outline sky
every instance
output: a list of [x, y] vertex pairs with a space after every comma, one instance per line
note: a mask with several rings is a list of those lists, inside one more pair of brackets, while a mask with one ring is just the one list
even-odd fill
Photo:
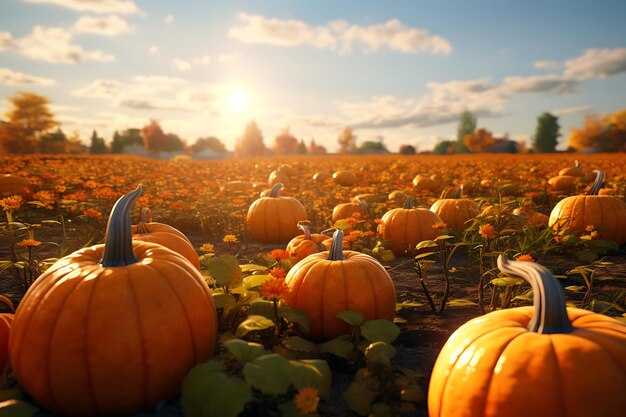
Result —
[[455, 138], [460, 113], [467, 109], [477, 116], [478, 126], [530, 144], [538, 116], [547, 111], [559, 117], [562, 135], [559, 147], [564, 148], [571, 129], [581, 125], [587, 113], [605, 114], [626, 108], [626, 1], [601, 0], [594, 2], [574, 0], [526, 1], [480, 0], [433, 1], [300, 0], [250, 1], [152, 0], [0, 0], [0, 120], [9, 108], [7, 98], [22, 90], [47, 96], [64, 132], [79, 132], [86, 143], [94, 129], [109, 142], [115, 130], [146, 126], [151, 119], [158, 120], [166, 133], [176, 133], [190, 144], [200, 137], [217, 136], [231, 150], [249, 121], [257, 122], [269, 147], [285, 127], [308, 143], [312, 138], [331, 152], [337, 150], [337, 137], [343, 128], [350, 125], [359, 142], [382, 139], [392, 152], [405, 143], [426, 151], [442, 140]]

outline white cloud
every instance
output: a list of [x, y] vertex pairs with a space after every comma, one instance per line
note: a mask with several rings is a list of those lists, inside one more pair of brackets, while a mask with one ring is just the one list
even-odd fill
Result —
[[81, 12], [102, 13], [129, 14], [140, 13], [141, 11], [136, 5], [134, 1], [128, 0], [23, 0], [28, 3], [39, 4], [50, 4], [67, 8]]
[[232, 61], [238, 59], [239, 55], [240, 54], [234, 53], [230, 53], [232, 54], [220, 54], [218, 57], [218, 62], [222, 63]]
[[134, 27], [130, 25], [123, 19], [115, 15], [111, 15], [107, 16], [81, 16], [71, 28], [74, 33], [88, 33], [111, 37], [115, 36], [122, 33], [126, 33], [134, 31]]
[[11, 85], [39, 85], [46, 86], [54, 84], [55, 80], [48, 78], [44, 78], [30, 75], [14, 71], [10, 69], [6, 68], [0, 68], [0, 84]]
[[153, 75], [138, 75], [134, 77], [133, 76], [133, 80], [139, 83], [146, 84], [155, 84], [163, 86], [166, 85], [171, 86], [183, 84], [187, 83], [188, 81], [184, 79], [180, 78], [163, 76]]
[[553, 70], [558, 69], [560, 66], [558, 62], [551, 60], [544, 60], [542, 61], [537, 61], [533, 63], [533, 65], [536, 69], [540, 69]]
[[550, 113], [556, 116], [564, 116], [574, 114], [590, 112], [593, 109], [589, 106], [577, 106], [579, 107], [574, 107], [555, 109], [551, 110]]
[[192, 64], [187, 61], [180, 59], [174, 59], [172, 63], [173, 67], [178, 70], [181, 71], [187, 71], [191, 69], [191, 65]]
[[424, 29], [414, 28], [405, 26], [398, 19], [393, 19], [381, 24], [367, 26], [351, 25], [346, 21], [341, 20], [330, 22], [324, 26], [312, 27], [303, 21], [293, 19], [287, 20], [272, 18], [245, 13], [238, 13], [236, 23], [229, 31], [230, 36], [246, 43], [257, 43], [284, 46], [310, 45], [322, 49], [336, 50], [344, 53], [351, 51], [354, 45], [360, 45], [367, 53], [384, 48], [405, 53], [417, 53], [448, 54], [452, 52], [452, 46], [449, 41], [438, 35], [432, 35]]
[[589, 49], [582, 55], [573, 59], [565, 61], [565, 75], [571, 77], [581, 79], [596, 78], [604, 78], [608, 76], [615, 75], [626, 71], [626, 48], [619, 48], [611, 49], [606, 48], [602, 49]]
[[549, 92], [561, 94], [570, 94], [575, 92], [576, 88], [580, 83], [579, 80], [558, 74], [547, 74], [549, 75], [523, 77], [517, 76], [505, 77], [502, 88], [506, 92], [510, 94], [539, 92]]
[[0, 51], [10, 50], [15, 48], [16, 46], [11, 33], [8, 32], [0, 31]]
[[151, 46], [149, 49], [149, 53], [153, 55], [157, 54], [159, 49], [157, 46]]
[[121, 82], [114, 80], [109, 80], [97, 79], [90, 84], [80, 89], [73, 91], [72, 94], [76, 96], [90, 98], [111, 98], [123, 91], [124, 86]]
[[210, 56], [209, 55], [205, 55], [200, 57], [194, 58], [192, 59], [192, 63], [196, 65], [201, 65], [206, 66], [210, 64], [211, 60]]
[[174, 16], [172, 15], [168, 15], [164, 18], [164, 22], [167, 24], [171, 24], [174, 20]]

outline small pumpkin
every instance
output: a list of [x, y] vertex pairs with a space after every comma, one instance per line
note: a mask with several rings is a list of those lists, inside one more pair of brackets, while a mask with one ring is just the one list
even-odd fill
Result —
[[331, 239], [330, 237], [322, 234], [311, 234], [310, 228], [306, 225], [298, 224], [298, 228], [305, 234], [294, 237], [287, 245], [286, 249], [294, 259], [296, 263], [305, 258], [309, 255], [323, 251], [329, 250]]
[[548, 180], [548, 183], [551, 191], [563, 193], [567, 194], [575, 192], [577, 187], [577, 177], [566, 175], [558, 175], [560, 176], [553, 177]]
[[495, 416], [518, 417], [552, 417], [557, 415], [571, 417], [611, 417], [622, 415], [626, 407], [626, 325], [607, 316], [576, 308], [566, 308], [564, 295], [559, 282], [547, 269], [533, 262], [507, 261], [501, 255], [497, 262], [500, 270], [510, 276], [520, 277], [529, 282], [533, 290], [533, 306], [494, 311], [469, 321], [456, 330], [441, 350], [432, 372], [428, 393], [429, 417], [472, 417]]
[[369, 207], [365, 200], [357, 196], [354, 200], [354, 202], [347, 203], [343, 203], [339, 204], [333, 208], [332, 217], [333, 222], [351, 217], [355, 213], [359, 213], [362, 218], [369, 218]]
[[447, 224], [448, 229], [461, 230], [465, 229], [467, 222], [475, 217], [478, 213], [478, 204], [472, 200], [462, 198], [463, 186], [459, 186], [456, 191], [455, 198], [445, 198], [437, 200], [431, 207], [430, 210], [439, 216], [440, 220]]
[[291, 239], [298, 235], [298, 223], [307, 219], [306, 211], [303, 205], [297, 200], [291, 197], [281, 197], [277, 194], [284, 186], [280, 183], [274, 186], [269, 196], [260, 198], [254, 201], [249, 208], [246, 218], [249, 232], [253, 239], [261, 242], [270, 243], [286, 243]]
[[517, 215], [519, 220], [522, 225], [530, 226], [541, 227], [547, 226], [549, 217], [542, 213], [535, 211], [532, 207], [528, 206], [525, 206], [514, 209], [512, 213], [515, 217]]
[[423, 208], [414, 208], [414, 201], [412, 197], [408, 197], [403, 207], [390, 210], [384, 214], [378, 227], [378, 232], [381, 238], [390, 241], [390, 248], [396, 256], [403, 256], [412, 251], [416, 245], [422, 241], [435, 239], [438, 235], [438, 231], [433, 228], [434, 224], [442, 222], [438, 215], [427, 209]]
[[419, 192], [424, 191], [434, 192], [438, 190], [441, 186], [441, 185], [438, 181], [434, 180], [430, 177], [425, 175], [418, 175], [414, 177], [412, 182], [415, 190]]
[[578, 160], [575, 160], [574, 165], [569, 167], [564, 168], [559, 171], [559, 176], [585, 177], [586, 175], [582, 168], [582, 167]]
[[200, 266], [199, 259], [193, 245], [185, 235], [177, 229], [166, 224], [156, 222], [152, 222], [151, 214], [149, 208], [143, 207], [140, 213], [140, 219], [138, 224], [132, 226], [133, 240], [137, 240], [145, 242], [150, 242], [159, 244], [180, 254], [199, 270]]
[[626, 203], [617, 197], [606, 195], [597, 195], [602, 185], [605, 174], [601, 171], [596, 171], [596, 179], [586, 195], [570, 196], [558, 202], [550, 214], [549, 224], [556, 232], [565, 231], [570, 234], [576, 234], [584, 232], [587, 226], [593, 225], [599, 232], [602, 239], [615, 241], [619, 245], [626, 243]]
[[288, 186], [291, 182], [290, 178], [285, 171], [281, 165], [277, 169], [271, 172], [268, 178], [268, 183], [270, 187], [272, 187], [277, 184], [281, 182], [284, 186]]
[[10, 174], [0, 175], [0, 196], [5, 196], [25, 194], [32, 192], [33, 185], [31, 183], [27, 178], [21, 176]]
[[212, 354], [216, 344], [217, 328], [217, 315], [211, 294], [201, 274], [182, 255], [154, 243], [132, 240], [130, 209], [143, 190], [141, 186], [116, 201], [109, 219], [105, 243], [82, 249], [59, 260], [38, 278], [25, 295], [16, 312], [9, 343], [9, 353], [12, 369], [21, 386], [43, 407], [59, 414], [71, 416], [86, 416], [130, 413], [154, 407], [158, 402], [176, 396], [186, 375], [195, 364], [206, 361]]
[[292, 267], [284, 280], [290, 289], [286, 301], [289, 306], [305, 312], [309, 320], [309, 333], [312, 340], [325, 341], [349, 332], [349, 326], [335, 315], [341, 311], [350, 310], [361, 312], [366, 320], [380, 319], [393, 320], [395, 313], [396, 296], [394, 283], [385, 269], [375, 258], [359, 252], [342, 250], [343, 232], [339, 228], [334, 233], [330, 251], [312, 254]]
[[245, 181], [228, 181], [221, 187], [221, 191], [227, 193], [249, 193], [254, 191], [254, 186], [252, 183]]
[[330, 174], [324, 171], [320, 171], [315, 173], [312, 177], [313, 181], [319, 183], [323, 183], [332, 178]]
[[352, 186], [356, 184], [358, 180], [357, 176], [353, 172], [344, 170], [340, 170], [333, 173], [332, 178], [335, 183], [339, 185], [346, 186]]

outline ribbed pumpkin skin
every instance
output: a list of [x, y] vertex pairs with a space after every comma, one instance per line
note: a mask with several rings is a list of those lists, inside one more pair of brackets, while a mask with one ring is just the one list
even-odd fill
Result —
[[288, 272], [285, 281], [290, 288], [290, 292], [286, 301], [289, 306], [305, 312], [309, 318], [310, 334], [311, 339], [317, 341], [325, 341], [349, 332], [349, 326], [335, 315], [344, 310], [358, 311], [364, 315], [365, 320], [384, 319], [393, 321], [396, 301], [395, 287], [387, 271], [374, 258], [358, 252], [350, 251], [343, 251], [344, 260], [328, 260], [329, 252], [321, 252], [309, 256], [296, 265]]
[[99, 264], [105, 245], [98, 245], [78, 251], [58, 261], [38, 279], [25, 295], [16, 313], [9, 345], [11, 365], [20, 384], [40, 405], [59, 414], [72, 416], [129, 413], [153, 407], [157, 402], [177, 395], [186, 374], [195, 364], [205, 361], [211, 356], [216, 344], [217, 322], [215, 307], [209, 290], [199, 272], [179, 254], [157, 244], [133, 241], [133, 250], [140, 261], [124, 267], [104, 267]]
[[492, 312], [471, 320], [459, 328], [450, 338], [441, 351], [435, 364], [429, 386], [428, 407], [430, 417], [612, 417], [624, 415], [626, 406], [626, 326], [609, 317], [584, 310], [572, 308], [567, 309], [568, 316], [576, 330], [571, 333], [543, 334], [531, 332], [526, 328], [532, 316], [533, 307], [522, 307]]
[[439, 216], [440, 219], [446, 224], [449, 229], [462, 230], [466, 228], [466, 222], [475, 217], [478, 213], [478, 206], [474, 201], [466, 199], [439, 199], [431, 206], [430, 210]]
[[253, 202], [247, 213], [247, 221], [248, 229], [253, 239], [261, 242], [272, 243], [286, 243], [299, 234], [298, 223], [307, 219], [306, 210], [298, 200], [290, 197], [261, 197]]
[[626, 243], [626, 203], [617, 198], [609, 196], [580, 195], [565, 198], [558, 203], [551, 212], [549, 222], [549, 226], [556, 230], [569, 229], [576, 233], [583, 232], [588, 225], [593, 225], [597, 229], [601, 225], [600, 238], [615, 241], [619, 245]]
[[[333, 239], [323, 234], [311, 234], [311, 239], [306, 239], [304, 235], [300, 235], [293, 238], [287, 245], [286, 250], [289, 252], [296, 262], [298, 262], [310, 255], [323, 251], [329, 250], [330, 243]], [[327, 247], [324, 243], [328, 245]]]
[[402, 256], [406, 254], [407, 250], [414, 248], [415, 245], [424, 240], [432, 240], [438, 236], [438, 232], [432, 226], [441, 221], [437, 215], [428, 209], [420, 208], [409, 209], [399, 208], [391, 210], [384, 214], [378, 227], [378, 232], [382, 239], [391, 240], [391, 249], [396, 256]]
[[157, 222], [143, 223], [143, 227], [147, 228], [147, 233], [139, 233], [139, 225], [132, 225], [133, 239], [145, 242], [150, 242], [159, 244], [180, 254], [195, 266], [199, 271], [200, 267], [199, 259], [193, 246], [189, 240], [182, 232], [171, 226]]
[[14, 314], [10, 313], [2, 313], [0, 316], [0, 373], [3, 370], [8, 362], [9, 356], [8, 352], [9, 340], [11, 329], [14, 319]]
[[28, 179], [20, 176], [9, 174], [0, 175], [0, 196], [18, 195], [30, 191], [32, 185]]
[[341, 219], [345, 219], [351, 217], [355, 213], [359, 213], [362, 217], [369, 216], [366, 209], [361, 204], [357, 203], [341, 203], [333, 208], [332, 217], [333, 222]]

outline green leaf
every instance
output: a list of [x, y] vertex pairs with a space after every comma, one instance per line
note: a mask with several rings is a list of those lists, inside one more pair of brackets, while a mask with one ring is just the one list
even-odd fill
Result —
[[395, 348], [389, 344], [382, 342], [376, 342], [369, 345], [365, 350], [365, 357], [369, 363], [381, 363], [386, 365], [390, 365], [390, 360], [395, 356], [396, 352]]
[[248, 314], [262, 316], [272, 320], [274, 319], [274, 302], [262, 299], [257, 299], [250, 303]]
[[255, 343], [249, 342], [239, 339], [232, 339], [223, 343], [225, 348], [241, 363], [246, 363], [251, 361], [262, 355], [267, 354], [262, 344]]
[[0, 402], [0, 417], [31, 417], [40, 411], [37, 407], [27, 402], [20, 400], [16, 399], [12, 399], [6, 401]]
[[223, 308], [225, 313], [232, 308], [236, 306], [237, 302], [235, 298], [231, 294], [219, 293], [214, 292], [210, 295], [212, 295], [214, 303], [216, 308]]
[[279, 308], [279, 315], [284, 318], [291, 323], [299, 326], [301, 330], [308, 334], [309, 330], [309, 322], [307, 314], [303, 311], [299, 310], [284, 305]]
[[244, 273], [249, 272], [262, 271], [266, 271], [267, 267], [255, 264], [245, 264], [240, 266], [242, 270]]
[[362, 313], [356, 311], [348, 310], [344, 310], [336, 314], [336, 317], [342, 320], [348, 324], [352, 326], [359, 326], [363, 323], [364, 319]]
[[597, 253], [586, 250], [582, 250], [574, 253], [574, 254], [578, 261], [583, 262], [592, 262], [598, 258], [599, 257]]
[[405, 302], [401, 303], [396, 303], [396, 311], [399, 311], [404, 308], [412, 308], [421, 307], [425, 304], [422, 303], [412, 302]]
[[446, 240], [455, 238], [455, 236], [451, 235], [441, 235], [434, 239], [437, 241], [438, 240]]
[[420, 260], [437, 254], [437, 252], [429, 252], [427, 253], [423, 253], [416, 256], [415, 257], [414, 259], [416, 260]]
[[417, 249], [417, 250], [426, 248], [430, 248], [432, 247], [434, 251], [438, 247], [438, 243], [436, 241], [432, 240], [426, 240], [417, 244], [415, 248]]
[[291, 385], [290, 373], [291, 369], [291, 364], [286, 358], [278, 354], [269, 354], [257, 358], [244, 366], [243, 372], [246, 382], [263, 393], [271, 395], [281, 395], [286, 393]]
[[394, 414], [391, 408], [388, 404], [380, 402], [378, 402], [373, 404], [371, 408], [372, 410], [368, 417], [392, 417], [395, 415]]
[[566, 235], [561, 238], [561, 241], [564, 245], [573, 246], [577, 244], [581, 241], [579, 237], [575, 235]]
[[354, 381], [346, 391], [345, 390], [344, 396], [348, 405], [349, 409], [362, 416], [367, 415], [372, 411], [372, 403], [376, 397], [377, 393], [368, 389], [367, 387]]
[[[318, 368], [312, 365], [292, 360], [290, 363], [290, 369], [289, 374], [291, 383], [297, 390], [307, 387], [312, 387], [317, 388], [320, 393], [327, 388], [325, 382], [324, 377]], [[324, 393], [328, 395], [328, 392]]]
[[231, 255], [213, 256], [207, 263], [207, 269], [210, 276], [214, 278], [217, 285], [221, 286], [226, 285], [233, 288], [240, 286], [242, 282], [243, 276], [242, 271], [238, 263], [237, 258]]
[[380, 341], [388, 343], [392, 343], [399, 335], [400, 331], [399, 327], [390, 321], [382, 319], [374, 320], [366, 321], [361, 327], [361, 331], [364, 338], [373, 343]]
[[424, 393], [422, 389], [417, 385], [411, 385], [401, 390], [401, 400], [406, 401], [414, 402], [418, 402], [422, 401], [426, 398]]
[[582, 292], [586, 290], [587, 288], [584, 286], [568, 286], [563, 288], [566, 289], [564, 290], [575, 292]]
[[282, 340], [281, 344], [291, 351], [302, 352], [308, 353], [315, 352], [317, 349], [315, 344], [309, 341], [298, 336], [293, 336]]
[[4, 402], [8, 400], [17, 399], [21, 399], [22, 397], [22, 392], [20, 389], [16, 388], [8, 388], [6, 389], [0, 389], [0, 402]]
[[330, 340], [319, 345], [320, 352], [325, 353], [329, 353], [342, 358], [349, 360], [353, 358], [354, 352], [354, 345], [350, 341], [348, 335], [342, 335], [338, 337]]
[[457, 307], [470, 307], [477, 306], [478, 304], [472, 301], [464, 299], [455, 299], [448, 301], [447, 306], [452, 308]]
[[262, 275], [252, 275], [248, 276], [243, 279], [243, 284], [244, 288], [249, 289], [250, 289], [262, 286], [265, 282], [271, 278], [271, 275], [268, 275], [264, 274]]
[[243, 322], [239, 325], [236, 331], [236, 337], [242, 337], [252, 331], [258, 331], [267, 329], [275, 326], [273, 321], [262, 316], [255, 315], [251, 315]]
[[520, 278], [506, 277], [502, 277], [500, 278], [496, 278], [490, 281], [490, 285], [491, 284], [498, 287], [509, 287], [522, 284], [527, 281], [524, 281], [526, 280]]
[[300, 360], [300, 363], [315, 367], [322, 376], [322, 385], [318, 389], [322, 395], [330, 395], [332, 383], [332, 373], [330, 368], [328, 364], [325, 360], [319, 359], [308, 359], [306, 360]]
[[181, 405], [185, 416], [212, 417], [237, 417], [244, 409], [247, 403], [253, 400], [252, 390], [245, 382], [238, 378], [230, 377], [216, 369], [215, 360], [195, 366], [183, 381], [181, 397]]

